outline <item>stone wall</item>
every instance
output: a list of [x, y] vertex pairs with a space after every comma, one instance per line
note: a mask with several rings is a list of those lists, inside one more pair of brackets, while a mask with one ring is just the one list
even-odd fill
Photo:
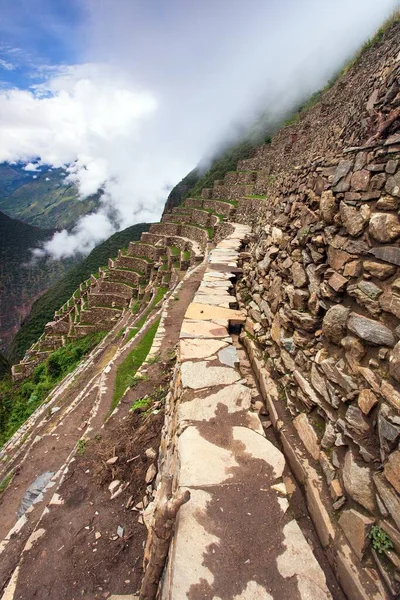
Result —
[[[285, 411], [279, 420], [291, 431], [290, 445], [300, 444], [314, 469], [321, 472], [325, 481], [327, 522], [334, 522], [348, 539], [357, 559], [360, 572], [370, 563], [377, 569], [394, 594], [400, 591], [396, 569], [399, 565], [400, 515], [400, 294], [400, 153], [399, 136], [395, 135], [357, 150], [353, 148], [332, 158], [315, 160], [277, 177], [274, 182], [274, 195], [263, 201], [262, 223], [254, 228], [254, 240], [249, 246], [239, 295], [247, 309], [246, 332], [256, 344]], [[392, 550], [381, 554], [372, 548], [369, 534], [373, 526], [390, 533]], [[244, 223], [252, 220], [244, 209], [236, 214]], [[327, 549], [336, 546], [333, 533], [324, 545]]]
[[203, 248], [205, 248], [208, 242], [208, 234], [207, 230], [193, 225], [183, 224], [180, 228], [180, 234], [184, 237], [190, 238], [195, 241]]
[[230, 215], [234, 208], [231, 203], [215, 200], [204, 200], [203, 205], [205, 209], [209, 209], [213, 210], [217, 213], [227, 217]]
[[129, 303], [129, 299], [116, 293], [95, 293], [88, 296], [88, 304], [90, 308], [97, 307], [116, 307], [121, 309], [126, 307]]
[[150, 233], [158, 234], [166, 236], [170, 236], [179, 235], [179, 224], [171, 223], [157, 223], [151, 225], [150, 229]]
[[211, 215], [207, 211], [199, 209], [193, 209], [192, 212], [190, 222], [206, 227], [210, 225], [210, 217]]
[[128, 253], [133, 256], [144, 257], [152, 261], [156, 261], [162, 253], [162, 248], [153, 246], [155, 245], [142, 242], [129, 242]]
[[147, 274], [153, 265], [144, 259], [138, 257], [125, 255], [119, 253], [118, 258], [114, 262], [115, 268], [122, 268], [129, 269], [135, 271], [139, 273]]

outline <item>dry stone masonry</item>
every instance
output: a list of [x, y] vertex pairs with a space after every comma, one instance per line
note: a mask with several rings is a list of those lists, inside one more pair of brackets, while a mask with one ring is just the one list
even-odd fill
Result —
[[[181, 495], [190, 493], [190, 499], [179, 511], [167, 569], [162, 586], [161, 597], [172, 600], [187, 598], [239, 598], [251, 600], [258, 598], [313, 598], [327, 600], [332, 597], [327, 587], [324, 574], [295, 519], [288, 512], [287, 490], [283, 477], [285, 466], [284, 455], [266, 438], [258, 413], [251, 410], [253, 397], [258, 395], [257, 389], [248, 386], [238, 368], [239, 356], [229, 331], [244, 322], [244, 313], [235, 309], [236, 299], [232, 294], [242, 238], [250, 232], [250, 227], [235, 225], [234, 231], [211, 251], [208, 266], [196, 296], [188, 308], [181, 329], [179, 348], [179, 364], [169, 402], [163, 440], [160, 478], [173, 473], [174, 485]], [[146, 521], [150, 529], [149, 555], [150, 565], [152, 542], [159, 538], [152, 528], [158, 506], [156, 501], [147, 508]]]

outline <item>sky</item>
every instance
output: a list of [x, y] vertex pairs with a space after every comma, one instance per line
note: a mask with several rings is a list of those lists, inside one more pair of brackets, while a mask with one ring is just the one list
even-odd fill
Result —
[[89, 252], [94, 246], [117, 230], [142, 221], [158, 221], [169, 190], [203, 159], [231, 136], [237, 123], [247, 123], [261, 109], [268, 109], [273, 117], [280, 115], [325, 84], [399, 4], [399, 0], [203, 0], [34, 0], [0, 0], [0, 162], [24, 161], [32, 174], [39, 163], [65, 168], [66, 179], [77, 184], [82, 198], [103, 189], [100, 208], [96, 213], [82, 218], [72, 232], [60, 231], [45, 246], [42, 252], [56, 258]]

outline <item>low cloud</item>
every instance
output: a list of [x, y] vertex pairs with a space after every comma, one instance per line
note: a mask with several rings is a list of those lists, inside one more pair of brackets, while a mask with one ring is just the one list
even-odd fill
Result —
[[86, 253], [116, 230], [141, 221], [153, 221], [159, 218], [169, 189], [197, 164], [236, 132], [238, 127], [247, 124], [261, 108], [267, 109], [273, 121], [306, 96], [322, 87], [399, 2], [392, 0], [338, 0], [334, 2], [317, 0], [250, 0], [246, 3], [232, 2], [166, 0], [163, 10], [155, 3], [86, 0], [82, 64], [44, 69], [46, 81], [27, 90], [0, 90], [0, 161], [28, 161], [27, 170], [36, 170], [38, 163], [65, 168], [67, 182], [76, 183], [82, 198], [102, 189], [101, 205], [97, 213], [82, 217], [72, 232], [58, 232], [41, 252], [58, 258], [80, 252]]

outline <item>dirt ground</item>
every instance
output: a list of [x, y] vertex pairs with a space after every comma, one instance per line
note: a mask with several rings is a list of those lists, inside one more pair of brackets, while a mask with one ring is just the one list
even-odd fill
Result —
[[[151, 461], [143, 452], [150, 447], [157, 451], [163, 420], [162, 396], [167, 393], [174, 361], [174, 350], [178, 341], [182, 319], [202, 278], [203, 269], [198, 269], [185, 283], [176, 300], [170, 301], [165, 324], [165, 335], [159, 360], [147, 367], [146, 380], [131, 388], [121, 401], [119, 410], [103, 426], [113, 389], [106, 393], [98, 412], [92, 423], [93, 428], [89, 441], [75, 457], [61, 487], [57, 492], [63, 498], [63, 504], [50, 506], [50, 512], [43, 517], [39, 526], [47, 531], [23, 557], [15, 598], [24, 600], [46, 598], [71, 600], [75, 598], [106, 598], [112, 594], [134, 593], [141, 578], [141, 567], [146, 529], [138, 520], [140, 513], [132, 507], [141, 502], [146, 488], [145, 475]], [[43, 437], [29, 452], [29, 457], [19, 468], [11, 485], [2, 496], [0, 508], [0, 529], [4, 535], [16, 521], [15, 513], [27, 488], [38, 475], [46, 471], [57, 471], [62, 465], [80, 437], [92, 409], [94, 392], [90, 391], [84, 401], [59, 423], [52, 435]], [[54, 488], [39, 506], [31, 514], [23, 532], [9, 543], [0, 560], [0, 592], [6, 585], [18, 561], [25, 542], [37, 523], [45, 504], [54, 492]], [[152, 406], [145, 413], [128, 411], [134, 402], [146, 396], [153, 397]], [[111, 500], [108, 485], [117, 478], [127, 486], [118, 498]], [[115, 465], [107, 465], [105, 461], [114, 456], [119, 456]], [[70, 402], [79, 392], [82, 386], [75, 387]], [[123, 354], [113, 367], [114, 376], [118, 365], [123, 359]], [[123, 536], [118, 537], [117, 527], [123, 527]]]

